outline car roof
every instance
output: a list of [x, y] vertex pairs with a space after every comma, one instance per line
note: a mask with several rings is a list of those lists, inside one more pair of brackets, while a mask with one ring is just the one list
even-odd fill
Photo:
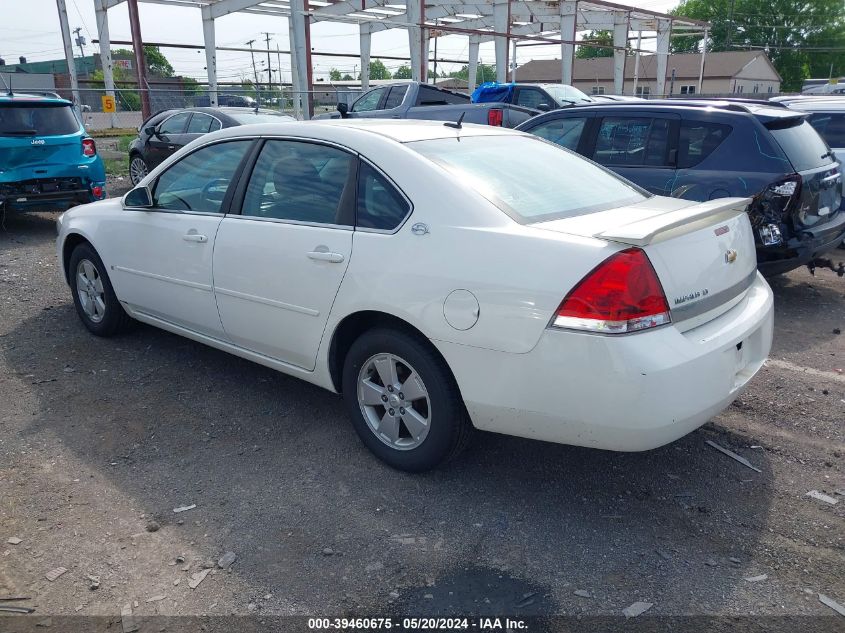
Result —
[[16, 102], [25, 103], [49, 103], [63, 105], [73, 105], [71, 101], [54, 96], [49, 96], [41, 94], [25, 93], [12, 93], [0, 94], [0, 102], [7, 103], [12, 103]]
[[792, 102], [788, 102], [788, 107], [797, 110], [813, 112], [840, 112], [845, 111], [845, 98], [831, 98], [829, 99], [807, 100], [803, 100]]
[[611, 109], [619, 112], [654, 109], [658, 109], [680, 113], [699, 112], [703, 110], [713, 113], [738, 116], [747, 115], [753, 115], [764, 122], [779, 119], [793, 118], [800, 113], [780, 105], [768, 104], [764, 102], [748, 101], [716, 100], [699, 99], [681, 100], [660, 99], [662, 100], [646, 100], [638, 102], [622, 101], [607, 101], [599, 103], [581, 103], [560, 112], [570, 112], [577, 110]]
[[459, 129], [447, 126], [443, 122], [433, 121], [374, 119], [323, 119], [308, 121], [281, 121], [277, 123], [263, 123], [229, 128], [211, 133], [216, 137], [222, 137], [283, 134], [297, 136], [330, 139], [333, 132], [339, 128], [353, 132], [377, 135], [401, 143], [454, 137], [524, 135], [511, 129], [485, 125], [465, 124]]

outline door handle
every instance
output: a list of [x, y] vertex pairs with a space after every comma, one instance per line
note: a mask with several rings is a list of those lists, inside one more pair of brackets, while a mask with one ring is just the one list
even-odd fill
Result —
[[339, 263], [344, 261], [344, 255], [340, 253], [324, 251], [312, 251], [307, 253], [307, 255], [310, 259], [320, 261], [325, 261], [333, 263]]
[[173, 145], [168, 145], [168, 149], [171, 150], [175, 149], [175, 146]]
[[195, 233], [188, 233], [182, 236], [184, 241], [193, 242], [204, 243], [208, 241], [207, 236]]

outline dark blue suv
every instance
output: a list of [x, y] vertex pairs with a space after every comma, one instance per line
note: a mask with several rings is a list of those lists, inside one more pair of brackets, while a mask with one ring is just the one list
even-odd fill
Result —
[[22, 94], [0, 95], [0, 211], [62, 211], [74, 205], [87, 203], [106, 197], [105, 185], [106, 177], [103, 163], [97, 152], [94, 140], [89, 137], [72, 103], [61, 98]]
[[805, 119], [804, 114], [774, 105], [752, 102], [667, 100], [592, 104], [557, 110], [534, 117], [517, 128], [558, 144], [595, 161], [652, 193], [699, 201], [735, 196], [753, 198], [748, 213], [755, 232], [759, 270], [771, 276], [814, 262], [819, 256], [837, 247], [845, 238], [845, 211], [842, 207], [842, 173], [828, 146]]

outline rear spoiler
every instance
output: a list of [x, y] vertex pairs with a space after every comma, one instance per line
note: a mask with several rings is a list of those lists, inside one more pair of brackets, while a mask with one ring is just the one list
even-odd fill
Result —
[[732, 215], [739, 211], [743, 211], [752, 202], [752, 198], [722, 198], [693, 205], [620, 226], [595, 234], [594, 237], [638, 246], [644, 246], [652, 242], [657, 235], [697, 221], [720, 215]]

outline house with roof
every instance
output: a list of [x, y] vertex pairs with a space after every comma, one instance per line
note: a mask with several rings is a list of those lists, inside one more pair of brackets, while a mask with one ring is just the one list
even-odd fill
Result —
[[[764, 51], [730, 51], [706, 53], [700, 94], [713, 95], [735, 95], [767, 97], [780, 92], [781, 77]], [[574, 59], [573, 85], [588, 94], [610, 94], [614, 93], [613, 80], [613, 57]], [[669, 56], [667, 65], [666, 94], [681, 95], [698, 94], [701, 63], [701, 54], [674, 54]], [[561, 81], [560, 60], [533, 60], [517, 68], [516, 77], [518, 82], [539, 83], [557, 83]], [[636, 93], [640, 96], [656, 95], [656, 77], [657, 55], [640, 55]], [[625, 61], [624, 94], [633, 96], [636, 56], [628, 55]]]

